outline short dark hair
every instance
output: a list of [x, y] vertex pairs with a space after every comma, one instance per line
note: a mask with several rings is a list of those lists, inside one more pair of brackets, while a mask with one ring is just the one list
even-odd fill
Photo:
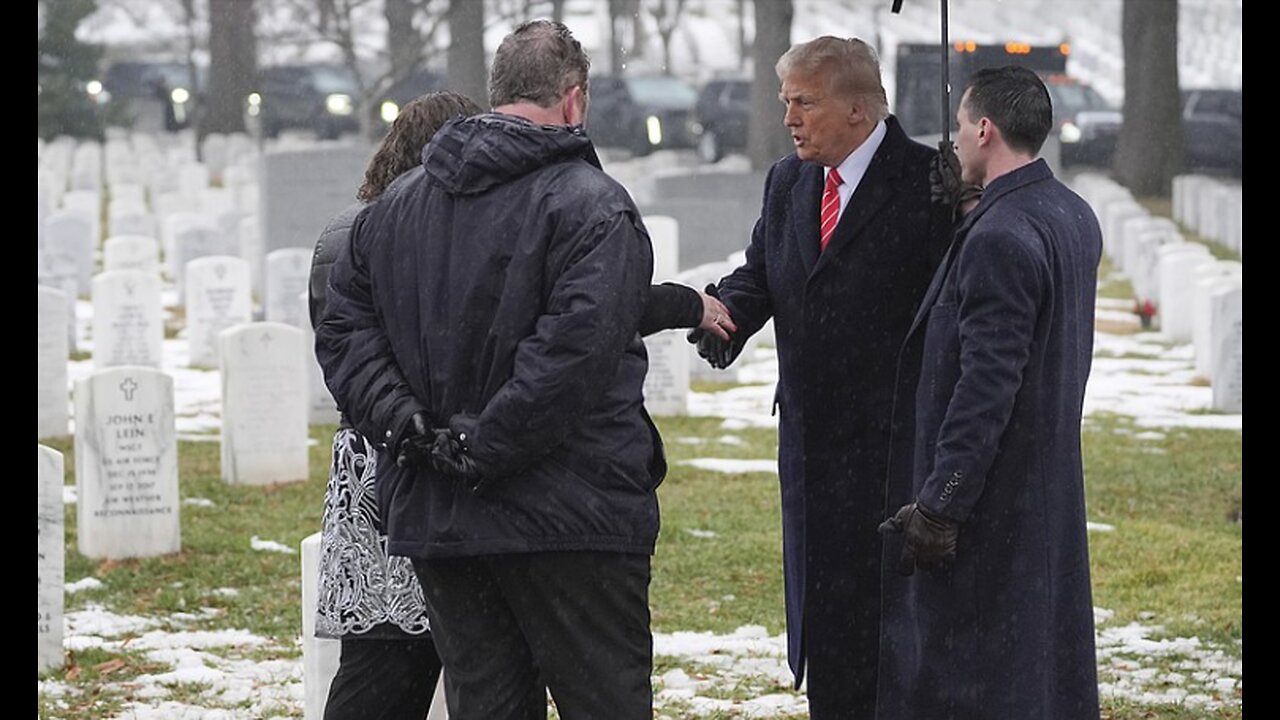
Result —
[[451, 118], [461, 115], [469, 116], [481, 113], [482, 109], [466, 96], [450, 92], [436, 92], [411, 100], [401, 109], [367, 167], [364, 182], [357, 193], [357, 200], [371, 202], [377, 199], [391, 182], [401, 174], [421, 163], [422, 150], [440, 128]]
[[1012, 149], [1033, 155], [1038, 153], [1052, 128], [1052, 102], [1046, 87], [1039, 77], [1029, 69], [1016, 65], [975, 71], [968, 85], [968, 97], [965, 103], [970, 121], [975, 121], [985, 116], [999, 129], [1006, 144]]
[[582, 87], [586, 92], [590, 62], [580, 44], [564, 24], [546, 19], [539, 19], [523, 23], [503, 39], [495, 55], [489, 81], [489, 97], [491, 108], [521, 102], [531, 102], [543, 108], [549, 107], [561, 99], [567, 91], [574, 87]]

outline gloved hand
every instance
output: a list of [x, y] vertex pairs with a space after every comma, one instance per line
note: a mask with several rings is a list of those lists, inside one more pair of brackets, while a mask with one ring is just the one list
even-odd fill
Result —
[[474, 492], [483, 479], [474, 458], [470, 455], [464, 442], [465, 436], [460, 436], [447, 428], [434, 430], [434, 439], [430, 451], [431, 466], [442, 475], [461, 482]]
[[[721, 337], [700, 327], [690, 330], [687, 335], [687, 340], [691, 343], [696, 345], [699, 356], [708, 362], [713, 368], [724, 369], [730, 366], [736, 359], [745, 345], [745, 338], [735, 333], [737, 329], [735, 325], [730, 329], [736, 334], [731, 337]], [[718, 287], [713, 283], [706, 286], [705, 294], [718, 301]]]
[[975, 207], [982, 196], [983, 190], [981, 186], [963, 182], [961, 164], [952, 144], [947, 142], [939, 142], [939, 151], [929, 171], [931, 202], [952, 209], [953, 219], [958, 220]]
[[941, 140], [938, 145], [938, 153], [935, 157], [929, 172], [931, 202], [949, 207], [955, 207], [959, 200], [961, 191], [963, 185], [961, 164], [952, 143]]
[[904, 543], [898, 569], [902, 575], [911, 576], [917, 567], [928, 569], [955, 558], [959, 526], [956, 522], [931, 512], [916, 502], [901, 507], [896, 514], [882, 523], [877, 530], [882, 534], [904, 534]]
[[414, 414], [411, 418], [396, 446], [396, 463], [399, 467], [424, 469], [430, 465], [430, 450], [435, 435], [429, 428], [427, 421], [426, 413], [420, 411]]

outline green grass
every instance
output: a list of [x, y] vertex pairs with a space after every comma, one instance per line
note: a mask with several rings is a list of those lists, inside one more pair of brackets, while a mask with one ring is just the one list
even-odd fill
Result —
[[[1142, 430], [1124, 416], [1091, 417], [1084, 434], [1089, 520], [1115, 525], [1115, 532], [1091, 534], [1095, 605], [1115, 611], [1114, 626], [1134, 621], [1166, 627], [1169, 636], [1195, 636], [1233, 656], [1242, 657], [1242, 532], [1242, 440], [1239, 432], [1187, 429], [1164, 430], [1162, 439], [1137, 439]], [[310, 434], [321, 442], [312, 448], [310, 476], [306, 481], [274, 487], [233, 487], [221, 483], [217, 442], [181, 442], [179, 448], [181, 496], [213, 500], [215, 507], [182, 506], [183, 552], [168, 557], [118, 562], [92, 561], [75, 552], [75, 505], [67, 509], [67, 581], [96, 576], [106, 587], [67, 596], [69, 610], [98, 603], [115, 612], [158, 617], [213, 608], [217, 613], [189, 624], [189, 629], [246, 629], [272, 641], [236, 655], [260, 660], [296, 656], [300, 626], [299, 555], [252, 551], [248, 539], [255, 534], [293, 547], [319, 527], [332, 426], [315, 426]], [[651, 598], [654, 631], [692, 630], [725, 633], [750, 623], [780, 634], [784, 629], [778, 477], [773, 473], [723, 474], [679, 464], [693, 457], [776, 458], [776, 432], [771, 429], [725, 430], [715, 418], [659, 418], [671, 469], [659, 492], [664, 525], [654, 562]], [[67, 668], [47, 675], [77, 691], [61, 699], [38, 696], [39, 716], [79, 719], [110, 716], [131, 698], [121, 681], [155, 670], [141, 653], [89, 650], [75, 653]], [[1103, 716], [1107, 720], [1242, 718], [1240, 708], [1212, 711], [1107, 700]], [[719, 686], [713, 694], [730, 700], [779, 691], [762, 678]], [[69, 484], [74, 482], [74, 457], [70, 437], [50, 443], [65, 453]], [[171, 695], [197, 704], [204, 687], [171, 686]], [[702, 670], [659, 656], [654, 674], [679, 666], [692, 675]], [[688, 717], [688, 707], [674, 702], [659, 712], [659, 716]], [[236, 597], [216, 596], [213, 589], [237, 588]], [[712, 531], [713, 537], [699, 537], [688, 530]], [[737, 437], [742, 444], [721, 442], [724, 435]], [[1154, 663], [1171, 669], [1175, 657]], [[678, 438], [697, 438], [697, 444], [677, 442]]]
[[1098, 271], [1099, 282], [1098, 295], [1101, 298], [1133, 300], [1134, 296], [1132, 284], [1127, 277], [1117, 272], [1114, 262], [1104, 254], [1101, 259]]

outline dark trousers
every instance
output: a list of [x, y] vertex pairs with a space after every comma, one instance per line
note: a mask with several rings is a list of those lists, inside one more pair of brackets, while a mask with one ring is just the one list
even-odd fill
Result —
[[548, 687], [562, 720], [649, 719], [652, 715], [652, 639], [648, 603], [651, 558], [646, 555], [583, 551], [516, 554], [413, 561], [422, 586], [437, 647], [446, 668], [445, 681], [450, 720], [499, 720], [531, 717], [529, 686]]
[[428, 712], [441, 670], [441, 664], [430, 635], [408, 639], [342, 638], [339, 669], [331, 684], [323, 720], [423, 720]]

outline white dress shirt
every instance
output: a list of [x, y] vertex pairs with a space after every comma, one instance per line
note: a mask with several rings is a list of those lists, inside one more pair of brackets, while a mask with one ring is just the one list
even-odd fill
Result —
[[[887, 131], [886, 123], [881, 119], [876, 125], [865, 141], [848, 155], [838, 166], [840, 176], [843, 181], [837, 188], [840, 201], [840, 217], [842, 217], [851, 197], [856, 190], [868, 167], [875, 153], [883, 141]], [[829, 172], [831, 168], [824, 168], [824, 183]]]

